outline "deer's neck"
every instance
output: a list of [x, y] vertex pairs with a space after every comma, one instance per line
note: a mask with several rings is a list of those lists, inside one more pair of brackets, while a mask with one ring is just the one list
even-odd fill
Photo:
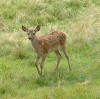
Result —
[[37, 36], [36, 38], [35, 36], [33, 40], [31, 40], [32, 45], [37, 53], [38, 53], [39, 48], [39, 44]]

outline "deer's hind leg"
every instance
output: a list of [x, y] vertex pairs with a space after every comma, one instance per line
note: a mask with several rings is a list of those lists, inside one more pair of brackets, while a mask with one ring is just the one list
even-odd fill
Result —
[[66, 49], [66, 47], [63, 47], [62, 49], [68, 62], [69, 70], [70, 72], [71, 70], [70, 60], [68, 54], [68, 53]]
[[57, 49], [55, 52], [57, 56], [57, 64], [55, 69], [55, 73], [58, 69], [59, 63], [60, 63], [61, 55], [59, 51]]

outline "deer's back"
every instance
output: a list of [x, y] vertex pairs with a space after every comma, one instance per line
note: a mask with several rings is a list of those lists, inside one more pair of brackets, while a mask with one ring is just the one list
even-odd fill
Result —
[[45, 36], [40, 37], [39, 39], [39, 43], [41, 48], [43, 52], [43, 53], [47, 53], [51, 51], [54, 51], [61, 48], [65, 45], [66, 40], [66, 36], [65, 33], [58, 31], [54, 31], [56, 32], [52, 32], [52, 33]]

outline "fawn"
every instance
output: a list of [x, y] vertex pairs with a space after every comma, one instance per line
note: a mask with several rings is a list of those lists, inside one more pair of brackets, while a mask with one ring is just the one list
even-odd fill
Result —
[[[58, 66], [61, 58], [61, 54], [60, 54], [59, 50], [62, 49], [65, 55], [67, 60], [68, 60], [69, 70], [71, 71], [70, 61], [69, 58], [68, 53], [66, 49], [66, 39], [67, 37], [64, 32], [59, 31], [55, 31], [49, 34], [38, 38], [36, 35], [36, 34], [40, 29], [40, 25], [39, 25], [33, 30], [34, 29], [29, 29], [23, 26], [22, 25], [22, 30], [26, 32], [27, 32], [28, 36], [28, 39], [31, 41], [32, 45], [34, 48], [37, 54], [37, 59], [36, 57], [35, 65], [37, 69], [39, 75], [42, 76], [42, 72], [45, 59], [48, 53], [54, 51], [57, 56], [58, 60], [57, 58], [57, 64], [55, 69], [55, 73], [58, 69]], [[38, 62], [41, 57], [42, 57], [42, 61], [40, 65], [41, 70], [39, 70], [38, 66]]]

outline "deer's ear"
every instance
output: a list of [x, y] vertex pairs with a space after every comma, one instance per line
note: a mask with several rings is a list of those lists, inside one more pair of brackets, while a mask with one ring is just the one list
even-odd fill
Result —
[[40, 30], [40, 25], [38, 25], [35, 30], [36, 30], [36, 32]]
[[22, 30], [26, 32], [29, 30], [24, 26], [22, 26]]

